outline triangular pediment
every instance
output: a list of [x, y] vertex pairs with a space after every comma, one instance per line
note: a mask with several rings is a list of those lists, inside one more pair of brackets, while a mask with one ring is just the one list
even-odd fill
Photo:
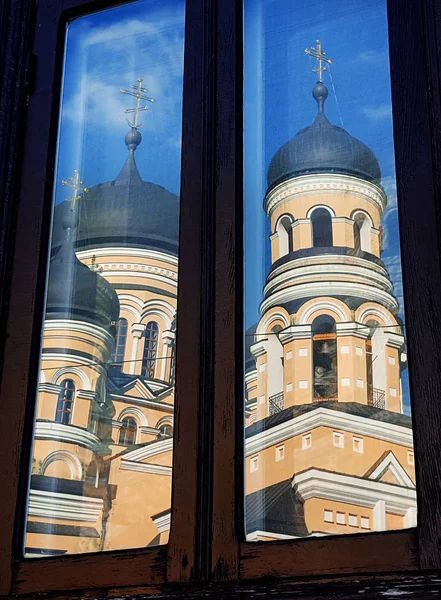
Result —
[[148, 385], [142, 379], [138, 378], [130, 382], [119, 390], [126, 395], [149, 400], [155, 399], [155, 394], [151, 390]]
[[408, 487], [415, 488], [415, 485], [410, 477], [404, 468], [395, 456], [392, 451], [384, 453], [380, 458], [368, 471], [365, 475], [366, 478], [377, 481]]

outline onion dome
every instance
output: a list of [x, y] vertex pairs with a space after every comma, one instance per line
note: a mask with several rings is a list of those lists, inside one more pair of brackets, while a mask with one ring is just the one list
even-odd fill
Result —
[[324, 103], [328, 95], [328, 91], [324, 83], [318, 82], [314, 88], [312, 94], [318, 105], [318, 114], [312, 125], [301, 130], [278, 150], [271, 161], [268, 171], [268, 189], [292, 177], [314, 173], [334, 173], [351, 175], [380, 185], [381, 174], [378, 162], [374, 154], [365, 144], [353, 137], [344, 129], [331, 124], [324, 113]]
[[[77, 250], [108, 246], [139, 247], [165, 251], [172, 254], [178, 255], [179, 211], [179, 198], [161, 186], [142, 180], [137, 168], [134, 154], [142, 139], [141, 132], [133, 126], [124, 139], [129, 152], [127, 159], [121, 171], [114, 181], [102, 183], [88, 189], [79, 208], [79, 226], [75, 245]], [[53, 244], [56, 248], [63, 238], [62, 221], [70, 206], [64, 201], [55, 208]]]
[[46, 312], [46, 319], [71, 319], [85, 321], [103, 327], [112, 333], [114, 328], [113, 324], [119, 317], [119, 303], [117, 295], [111, 284], [77, 259], [74, 248], [74, 233], [78, 225], [78, 214], [73, 202], [67, 201], [69, 208], [60, 224], [64, 237], [50, 262]]

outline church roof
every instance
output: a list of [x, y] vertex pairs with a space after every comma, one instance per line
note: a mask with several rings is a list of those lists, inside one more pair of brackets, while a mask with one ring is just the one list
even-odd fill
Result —
[[[115, 180], [98, 184], [85, 191], [79, 209], [79, 226], [76, 238], [76, 249], [83, 249], [109, 246], [140, 247], [161, 250], [173, 254], [178, 255], [179, 209], [179, 198], [161, 186], [142, 180], [137, 168], [135, 158], [135, 151], [141, 140], [141, 134], [135, 127], [126, 135], [125, 142], [129, 152], [125, 163]], [[56, 248], [62, 238], [62, 220], [69, 209], [67, 201], [55, 206], [53, 244]]]
[[268, 190], [280, 183], [293, 177], [314, 173], [331, 173], [346, 174], [379, 184], [381, 180], [381, 174], [378, 162], [374, 154], [364, 143], [352, 136], [342, 128], [331, 124], [324, 113], [324, 103], [328, 95], [328, 89], [319, 81], [315, 86], [312, 94], [318, 105], [318, 112], [315, 120], [311, 125], [301, 130], [278, 150], [272, 159], [268, 171]]

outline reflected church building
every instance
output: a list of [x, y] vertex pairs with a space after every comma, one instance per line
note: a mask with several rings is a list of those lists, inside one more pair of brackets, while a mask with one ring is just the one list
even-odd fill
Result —
[[389, 275], [381, 257], [381, 221], [387, 202], [378, 162], [371, 149], [341, 128], [331, 124], [324, 113], [328, 91], [323, 82], [323, 61], [328, 62], [319, 44], [308, 53], [317, 58], [319, 79], [312, 92], [318, 112], [313, 124], [301, 130], [278, 150], [270, 162], [264, 207], [270, 223], [271, 265], [266, 279], [258, 324], [246, 334], [246, 449], [247, 539], [253, 540], [398, 529], [416, 525], [416, 505], [414, 459], [410, 417], [403, 414], [401, 371], [406, 368], [405, 342], [399, 318], [399, 307]]

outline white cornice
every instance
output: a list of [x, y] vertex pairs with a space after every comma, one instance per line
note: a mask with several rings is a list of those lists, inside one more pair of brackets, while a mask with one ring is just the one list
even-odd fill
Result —
[[279, 338], [280, 342], [284, 345], [287, 343], [297, 339], [311, 339], [312, 331], [312, 326], [307, 324], [301, 324], [299, 325], [292, 325], [285, 329], [279, 332]]
[[144, 463], [136, 461], [130, 461], [122, 458], [120, 467], [122, 470], [126, 470], [159, 475], [172, 476], [172, 466], [159, 465], [150, 463]]
[[266, 345], [267, 341], [268, 341], [266, 337], [265, 339], [261, 339], [257, 342], [250, 346], [250, 351], [253, 357], [256, 358], [260, 356], [265, 354], [267, 352]]
[[174, 413], [174, 406], [156, 401], [152, 401], [141, 398], [138, 398], [126, 395], [122, 395], [115, 393], [111, 393], [110, 396], [112, 400], [120, 402], [124, 402], [126, 404], [139, 406], [158, 410], [169, 413]]
[[319, 427], [327, 427], [349, 432], [355, 434], [389, 442], [409, 448], [413, 447], [412, 429], [398, 425], [321, 407], [291, 419], [267, 430], [256, 434], [246, 440], [246, 456], [254, 454], [274, 445]]
[[155, 266], [140, 264], [112, 263], [98, 264], [96, 267], [102, 267], [103, 270], [99, 274], [105, 278], [117, 275], [122, 274], [126, 277], [146, 277], [160, 281], [176, 287], [178, 279], [178, 274], [174, 271]]
[[79, 445], [93, 451], [100, 445], [100, 439], [94, 434], [89, 431], [76, 426], [53, 422], [42, 421], [36, 420], [35, 431], [34, 436], [36, 440], [53, 440], [59, 442]]
[[269, 531], [256, 530], [246, 535], [246, 541], [259, 541], [258, 537], [264, 537], [282, 540], [293, 539], [298, 539], [298, 536], [293, 536], [285, 534], [277, 533]]
[[257, 381], [257, 370], [255, 369], [251, 371], [250, 371], [245, 374], [245, 384], [247, 384], [247, 385], [256, 381]]
[[152, 519], [158, 529], [160, 533], [165, 533], [163, 532], [169, 531], [171, 522], [171, 512], [168, 512], [164, 515], [162, 515], [158, 517], [153, 517]]
[[54, 320], [46, 320], [44, 323], [44, 333], [50, 332], [59, 331], [61, 336], [63, 331], [77, 332], [81, 334], [88, 334], [102, 341], [106, 346], [111, 347], [114, 343], [114, 339], [104, 328], [82, 321], [59, 319]]
[[382, 290], [365, 284], [339, 281], [321, 281], [317, 282], [308, 282], [286, 288], [272, 294], [261, 303], [260, 310], [261, 316], [271, 309], [287, 302], [305, 298], [317, 298], [323, 296], [328, 296], [359, 297], [367, 301], [371, 301], [376, 302], [382, 305], [392, 312], [397, 312], [399, 307], [397, 300], [389, 293]]
[[39, 392], [44, 392], [48, 393], [57, 394], [57, 396], [62, 389], [61, 385], [54, 384], [49, 382], [43, 382], [45, 383], [40, 383], [38, 387]]
[[30, 491], [28, 509], [28, 515], [32, 517], [40, 517], [73, 521], [92, 522], [96, 522], [102, 514], [103, 503], [103, 499], [41, 490], [36, 490], [31, 488]]
[[416, 506], [416, 491], [402, 486], [325, 471], [313, 468], [295, 475], [292, 481], [293, 488], [302, 501], [306, 501], [312, 498], [318, 498], [360, 506], [368, 507], [373, 509], [380, 500], [385, 502], [386, 511], [405, 516], [408, 510]]
[[380, 275], [387, 276], [388, 272], [384, 267], [370, 260], [364, 258], [348, 255], [331, 254], [323, 254], [294, 259], [279, 266], [272, 271], [268, 280], [278, 276], [282, 273], [293, 268], [308, 267], [321, 264], [327, 265], [330, 263], [337, 263], [343, 265], [352, 265], [358, 268], [367, 268], [374, 271]]
[[164, 252], [145, 249], [122, 247], [107, 247], [105, 248], [100, 248], [88, 250], [84, 250], [76, 252], [77, 256], [80, 260], [92, 259], [93, 257], [97, 258], [101, 258], [109, 256], [116, 257], [134, 257], [138, 258], [151, 259], [168, 263], [173, 265], [178, 266], [178, 257]]
[[382, 189], [378, 186], [353, 176], [338, 174], [312, 174], [295, 177], [284, 182], [278, 185], [270, 191], [265, 200], [265, 211], [270, 215], [280, 205], [301, 196], [320, 193], [322, 195], [340, 193], [349, 193], [363, 198], [372, 204], [382, 213], [386, 207], [387, 202], [386, 197]]
[[125, 454], [122, 460], [127, 461], [142, 461], [153, 456], [167, 452], [172, 451], [173, 447], [173, 438], [166, 438], [149, 444], [140, 448], [135, 449]]
[[367, 339], [370, 333], [370, 329], [368, 326], [352, 321], [351, 322], [337, 323], [336, 326], [336, 330], [337, 336], [353, 336], [362, 339]]

